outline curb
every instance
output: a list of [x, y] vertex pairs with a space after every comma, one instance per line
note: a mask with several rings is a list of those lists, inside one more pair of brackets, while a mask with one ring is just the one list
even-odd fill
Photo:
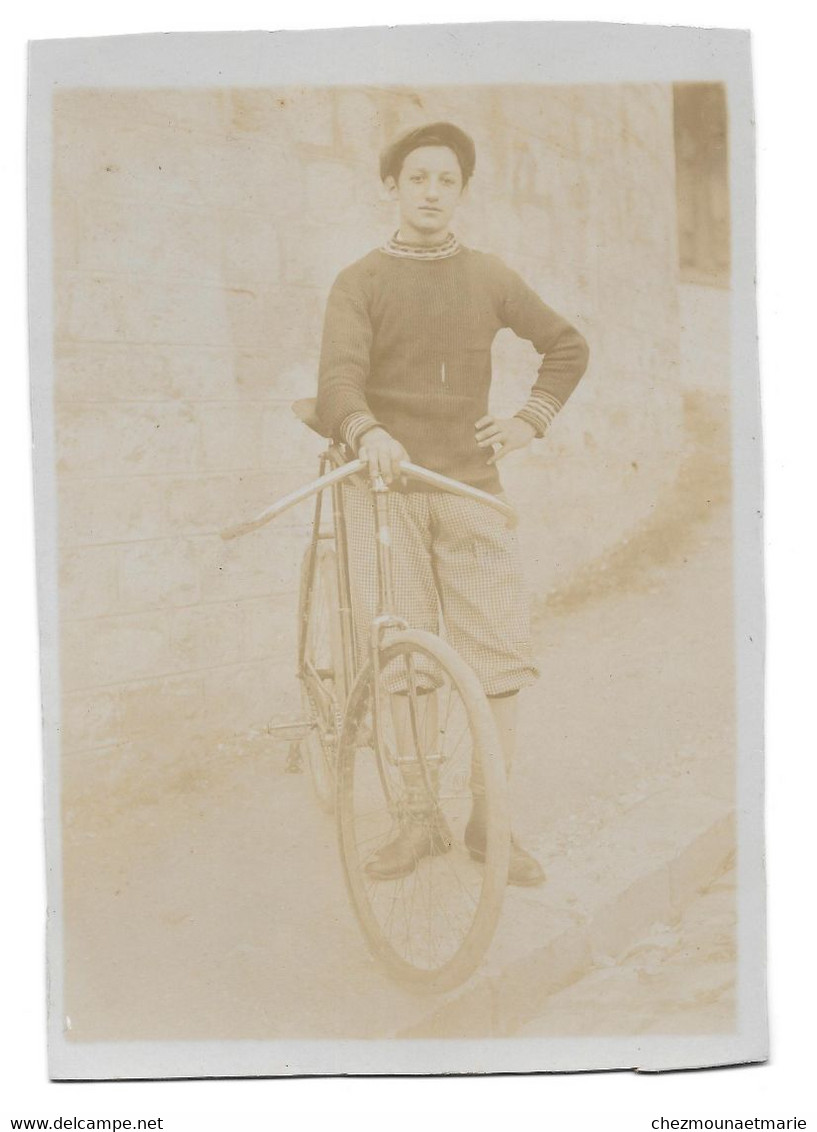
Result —
[[735, 849], [735, 812], [724, 800], [694, 792], [691, 786], [674, 786], [639, 803], [587, 845], [550, 864], [548, 884], [535, 892], [509, 888], [496, 938], [484, 965], [468, 984], [432, 1005], [425, 1017], [391, 1036], [403, 1038], [440, 1038], [511, 1035], [542, 1013], [549, 997], [600, 966], [610, 966], [656, 924], [673, 922], [698, 892], [712, 883], [728, 868]]

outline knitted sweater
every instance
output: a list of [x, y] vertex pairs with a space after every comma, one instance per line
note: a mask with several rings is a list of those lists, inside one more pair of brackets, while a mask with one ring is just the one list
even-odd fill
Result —
[[492, 493], [502, 490], [496, 467], [488, 463], [492, 450], [477, 447], [474, 424], [488, 412], [492, 341], [499, 330], [507, 326], [544, 356], [528, 402], [516, 413], [541, 436], [571, 393], [587, 367], [588, 351], [584, 338], [548, 306], [499, 258], [461, 246], [450, 237], [441, 254], [411, 254], [393, 240], [340, 272], [332, 288], [326, 310], [320, 363], [317, 411], [326, 431], [356, 448], [366, 431], [378, 423], [403, 445], [413, 462]]

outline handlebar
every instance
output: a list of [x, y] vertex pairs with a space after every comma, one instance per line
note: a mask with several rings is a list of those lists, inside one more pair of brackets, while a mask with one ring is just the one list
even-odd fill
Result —
[[[368, 465], [360, 459], [354, 459], [278, 500], [253, 518], [221, 531], [222, 540], [230, 540], [258, 529], [299, 503], [335, 484], [366, 469]], [[416, 479], [442, 491], [478, 502], [496, 511], [506, 518], [510, 526], [515, 526], [518, 519], [515, 509], [509, 504], [495, 496], [409, 462], [400, 462], [401, 475]]]

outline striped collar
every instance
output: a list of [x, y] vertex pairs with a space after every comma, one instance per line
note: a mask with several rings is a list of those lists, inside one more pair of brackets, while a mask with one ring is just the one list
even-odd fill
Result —
[[409, 244], [399, 241], [396, 233], [379, 249], [386, 254], [401, 258], [408, 258], [422, 260], [432, 260], [448, 258], [460, 252], [461, 246], [454, 235], [450, 233], [441, 245], [430, 247]]

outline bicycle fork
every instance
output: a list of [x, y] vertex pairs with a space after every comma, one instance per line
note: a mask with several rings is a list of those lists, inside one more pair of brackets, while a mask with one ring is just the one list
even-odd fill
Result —
[[[378, 603], [370, 638], [370, 653], [374, 679], [373, 725], [377, 752], [388, 751], [383, 732], [383, 710], [392, 711], [396, 732], [395, 763], [410, 796], [423, 795], [432, 805], [436, 804], [436, 781], [439, 767], [428, 765], [438, 761], [434, 756], [427, 758], [421, 733], [436, 717], [436, 712], [428, 719], [421, 721], [418, 700], [423, 695], [418, 690], [416, 673], [413, 660], [409, 658], [406, 663], [406, 691], [395, 695], [405, 696], [408, 719], [395, 717], [405, 716], [402, 706], [397, 710], [391, 702], [386, 708], [381, 683], [380, 648], [384, 633], [389, 629], [406, 630], [407, 622], [393, 613], [394, 599], [391, 557], [392, 540], [388, 504], [388, 488], [381, 476], [377, 474], [372, 481], [374, 506], [376, 557], [378, 584]], [[393, 802], [393, 794], [389, 786], [381, 754], [378, 758], [378, 770], [386, 796]], [[411, 754], [405, 754], [405, 746], [414, 747]], [[436, 698], [436, 689], [424, 693]], [[426, 712], [432, 712], [435, 705], [428, 705]]]

